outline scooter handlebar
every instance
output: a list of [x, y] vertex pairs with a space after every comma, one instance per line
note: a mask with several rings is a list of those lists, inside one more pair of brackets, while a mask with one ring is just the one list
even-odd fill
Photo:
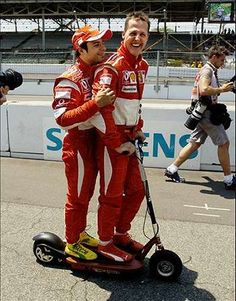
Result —
[[[139, 139], [134, 140], [136, 141], [129, 141], [135, 145], [136, 149], [138, 149], [140, 153], [143, 153], [142, 148], [143, 146], [147, 146], [148, 144], [148, 143]], [[123, 151], [122, 154], [125, 155], [129, 155], [129, 151]]]

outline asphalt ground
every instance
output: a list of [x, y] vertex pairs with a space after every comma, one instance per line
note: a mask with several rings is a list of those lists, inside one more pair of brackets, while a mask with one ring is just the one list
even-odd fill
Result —
[[[63, 163], [50, 161], [7, 158], [1, 158], [1, 301], [30, 300], [61, 301], [91, 301], [95, 300], [124, 301], [133, 301], [137, 300], [152, 301], [235, 301], [235, 232], [234, 227], [235, 193], [224, 189], [221, 172], [193, 171], [182, 171], [181, 175], [186, 178], [186, 183], [176, 183], [164, 180], [164, 169], [150, 168], [146, 169], [147, 176], [151, 191], [152, 199], [160, 228], [161, 239], [166, 249], [172, 250], [179, 255], [183, 262], [184, 267], [181, 275], [176, 283], [166, 283], [149, 278], [148, 259], [153, 253], [153, 248], [148, 254], [143, 272], [128, 277], [124, 277], [75, 271], [61, 267], [54, 268], [40, 265], [36, 260], [32, 250], [33, 242], [31, 237], [42, 231], [50, 231], [64, 238], [64, 204], [66, 188]], [[131, 231], [132, 236], [144, 244], [148, 241], [143, 233], [143, 227], [145, 212], [145, 201], [133, 223]], [[97, 184], [95, 193], [90, 203], [88, 218], [89, 233], [96, 236], [96, 221], [98, 188]], [[151, 224], [147, 220], [145, 230], [147, 235], [152, 237]]]

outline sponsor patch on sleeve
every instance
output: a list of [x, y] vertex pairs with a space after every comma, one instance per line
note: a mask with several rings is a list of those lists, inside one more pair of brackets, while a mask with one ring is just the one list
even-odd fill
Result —
[[106, 75], [102, 75], [99, 82], [101, 85], [110, 85], [112, 80], [112, 75], [108, 74], [104, 74]]
[[70, 99], [71, 97], [71, 89], [57, 89], [55, 95], [55, 99], [59, 99], [61, 98], [66, 99]]
[[67, 99], [59, 98], [61, 99], [58, 99], [55, 107], [56, 109], [64, 107], [68, 104], [69, 100]]

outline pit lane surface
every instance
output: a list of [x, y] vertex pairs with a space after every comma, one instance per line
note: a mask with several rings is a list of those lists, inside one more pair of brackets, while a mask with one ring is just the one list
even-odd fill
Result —
[[[224, 189], [222, 181], [223, 176], [221, 172], [194, 171], [181, 170], [181, 175], [186, 178], [186, 183], [175, 183], [164, 179], [164, 169], [150, 168], [146, 169], [149, 184], [154, 207], [160, 228], [161, 239], [165, 247], [177, 253], [183, 261], [184, 267], [180, 279], [175, 283], [164, 283], [148, 278], [148, 260], [142, 273], [125, 279], [108, 275], [89, 274], [39, 265], [36, 261], [32, 251], [32, 237], [42, 231], [50, 231], [64, 238], [64, 205], [66, 189], [63, 162], [58, 162], [37, 160], [6, 158], [1, 158], [1, 297], [1, 301], [17, 300], [32, 301], [44, 300], [49, 301], [98, 301], [137, 301], [235, 301], [235, 273], [234, 254], [235, 238], [234, 227], [235, 193]], [[133, 223], [131, 234], [142, 243], [148, 242], [142, 232], [146, 207], [144, 202]], [[90, 204], [88, 217], [89, 233], [96, 236], [98, 184]], [[41, 100], [51, 101], [51, 96], [9, 96], [8, 101]], [[144, 232], [151, 238], [152, 228], [148, 218]], [[149, 258], [155, 250], [150, 250]], [[156, 100], [144, 100], [150, 102], [156, 102]], [[189, 102], [179, 100], [183, 103]], [[174, 101], [162, 100], [166, 102]]]
[[[234, 226], [234, 220], [235, 192], [225, 190], [222, 180], [223, 176], [221, 172], [195, 171], [180, 170], [181, 175], [186, 179], [186, 183], [176, 183], [164, 177], [164, 170], [155, 168], [146, 168], [146, 171], [151, 193], [152, 200], [157, 212], [158, 218], [168, 220], [175, 220], [227, 225]], [[63, 163], [61, 162], [7, 158], [1, 158], [2, 172], [2, 197], [5, 202], [15, 202], [19, 204], [23, 204], [59, 208], [63, 208], [66, 185], [64, 175], [64, 170]], [[96, 214], [97, 211], [98, 183], [89, 209]], [[145, 201], [139, 213], [140, 217], [145, 215]]]

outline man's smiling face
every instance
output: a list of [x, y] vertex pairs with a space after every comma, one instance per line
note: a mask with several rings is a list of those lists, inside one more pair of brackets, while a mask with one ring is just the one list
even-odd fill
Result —
[[145, 47], [148, 40], [148, 23], [139, 19], [132, 19], [130, 20], [129, 21], [128, 26], [125, 32], [124, 31], [122, 35], [124, 42], [124, 44], [126, 48], [133, 56], [137, 57], [141, 54]]

